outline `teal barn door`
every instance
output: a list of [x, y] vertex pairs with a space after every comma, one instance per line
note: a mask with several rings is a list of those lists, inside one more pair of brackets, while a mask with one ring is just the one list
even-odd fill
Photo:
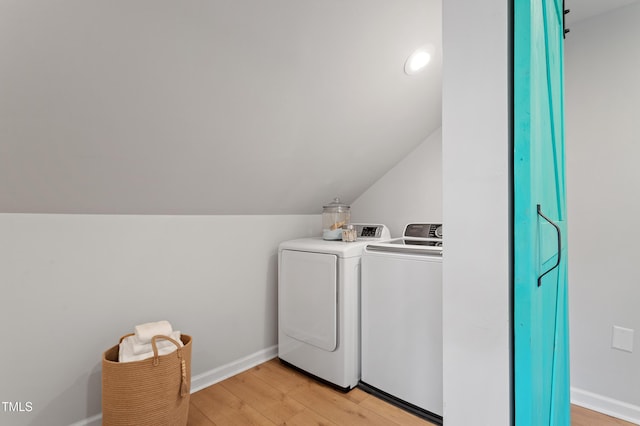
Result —
[[513, 87], [514, 104], [513, 127], [514, 134], [513, 195], [514, 220], [513, 225], [514, 291], [514, 417], [516, 426], [570, 426], [568, 306], [567, 281], [567, 246], [565, 192], [563, 65], [564, 12], [562, 0], [514, 0]]

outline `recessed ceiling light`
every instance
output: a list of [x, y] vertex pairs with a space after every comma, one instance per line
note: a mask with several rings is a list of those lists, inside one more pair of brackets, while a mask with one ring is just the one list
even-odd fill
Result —
[[431, 55], [427, 47], [421, 47], [413, 52], [408, 58], [405, 63], [404, 69], [406, 74], [413, 75], [424, 69], [431, 59]]

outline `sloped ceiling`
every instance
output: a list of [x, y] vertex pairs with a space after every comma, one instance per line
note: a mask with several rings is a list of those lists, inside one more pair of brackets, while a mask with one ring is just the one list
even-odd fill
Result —
[[[441, 2], [437, 0], [180, 0], [23, 0], [0, 2], [0, 212], [47, 213], [166, 214], [291, 214], [320, 213], [321, 206], [337, 195], [349, 203], [441, 125]], [[426, 72], [410, 77], [403, 72], [404, 61], [415, 48], [430, 44], [435, 54]]]

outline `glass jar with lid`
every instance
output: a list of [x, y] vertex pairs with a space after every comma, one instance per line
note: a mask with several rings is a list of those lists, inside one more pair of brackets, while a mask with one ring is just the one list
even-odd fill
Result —
[[342, 203], [337, 196], [332, 202], [324, 206], [322, 215], [323, 225], [323, 239], [328, 240], [342, 240], [342, 227], [350, 224], [350, 206]]

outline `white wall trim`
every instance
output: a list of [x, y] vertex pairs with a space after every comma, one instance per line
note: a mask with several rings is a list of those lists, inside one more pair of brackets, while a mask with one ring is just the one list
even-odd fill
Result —
[[[249, 369], [276, 357], [278, 352], [278, 346], [275, 345], [268, 348], [264, 349], [242, 358], [204, 373], [192, 377], [191, 384], [191, 394]], [[98, 414], [72, 424], [70, 426], [101, 426], [102, 415]]]
[[276, 357], [278, 352], [278, 348], [275, 344], [274, 346], [261, 350], [245, 357], [232, 362], [196, 376], [192, 377], [191, 384], [191, 394], [221, 381], [247, 370], [253, 367]]
[[597, 394], [573, 387], [571, 387], [571, 402], [576, 405], [627, 421], [640, 425], [640, 406], [638, 406], [620, 401], [604, 396]]

